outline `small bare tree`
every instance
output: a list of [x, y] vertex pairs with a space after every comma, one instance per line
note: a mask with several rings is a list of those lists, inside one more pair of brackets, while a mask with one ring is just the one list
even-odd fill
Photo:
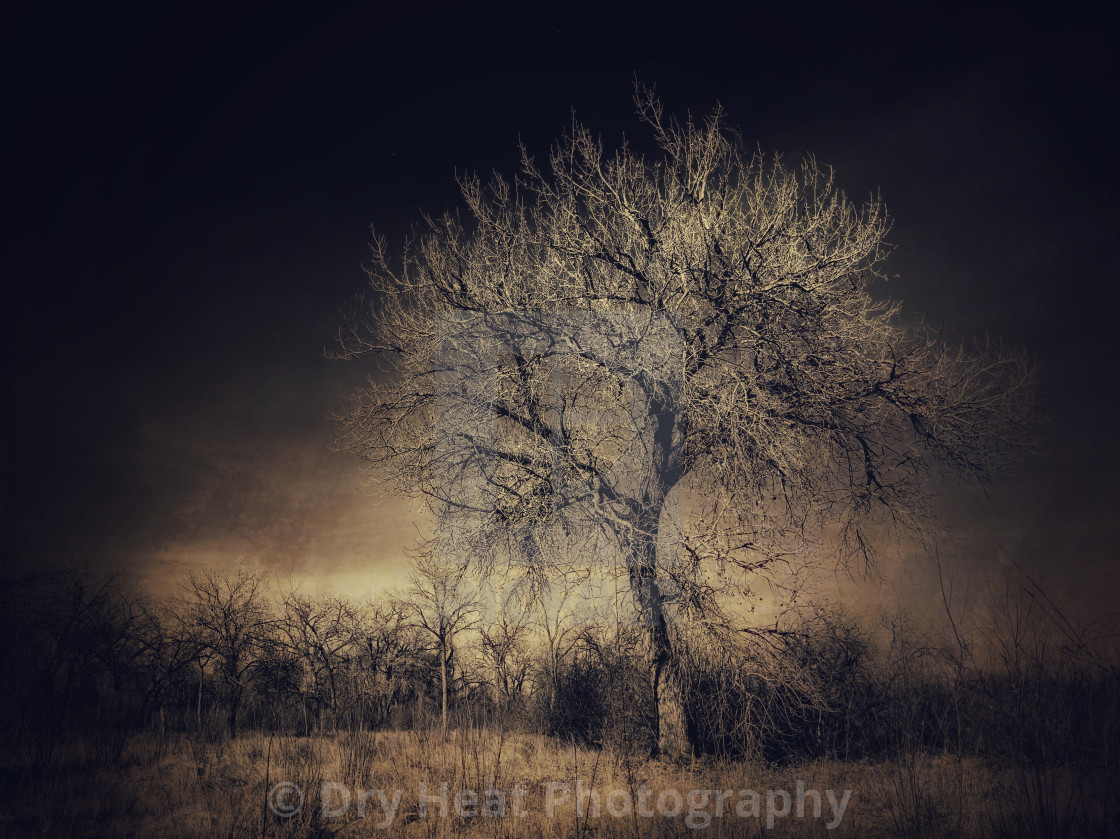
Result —
[[237, 737], [239, 711], [247, 689], [250, 672], [271, 640], [275, 623], [263, 578], [249, 570], [241, 569], [233, 574], [208, 569], [189, 573], [179, 600], [179, 610], [198, 651], [200, 672], [209, 663], [213, 663], [226, 699], [230, 737]]
[[[303, 665], [310, 682], [308, 686], [318, 699], [320, 710], [324, 704], [329, 708], [332, 724], [338, 725], [342, 672], [348, 659], [352, 642], [353, 607], [342, 598], [326, 597], [317, 600], [293, 591], [284, 596], [281, 626], [289, 648]], [[303, 701], [305, 718], [308, 692], [305, 688]], [[323, 721], [320, 716], [319, 725], [322, 730]]]
[[592, 549], [623, 567], [643, 626], [652, 691], [659, 710], [654, 750], [688, 751], [692, 737], [668, 625], [672, 602], [717, 613], [721, 598], [745, 589], [777, 561], [799, 562], [826, 549], [842, 559], [873, 559], [871, 528], [925, 529], [938, 473], [983, 483], [1026, 438], [1031, 371], [1025, 358], [986, 345], [972, 351], [948, 345], [937, 329], [906, 327], [897, 304], [870, 293], [887, 253], [887, 215], [877, 198], [858, 208], [839, 191], [830, 172], [811, 159], [793, 169], [748, 151], [716, 111], [704, 124], [666, 120], [653, 92], [638, 89], [636, 104], [661, 152], [644, 158], [625, 145], [611, 156], [596, 137], [576, 123], [551, 152], [546, 172], [523, 149], [522, 174], [512, 184], [498, 176], [487, 186], [472, 176], [460, 182], [470, 222], [451, 215], [435, 220], [405, 248], [401, 267], [392, 266], [384, 239], [374, 238], [371, 300], [355, 309], [341, 336], [343, 357], [376, 353], [387, 366], [342, 417], [338, 445], [364, 457], [389, 489], [425, 498], [437, 521], [435, 538], [485, 572], [499, 561], [535, 572], [563, 563], [571, 550]]
[[449, 685], [454, 676], [457, 637], [477, 624], [477, 610], [474, 598], [465, 590], [462, 569], [423, 556], [418, 559], [416, 569], [412, 575], [406, 598], [400, 604], [409, 619], [409, 624], [432, 638], [439, 659], [441, 702], [441, 727], [446, 731], [447, 724]]
[[508, 712], [521, 697], [531, 672], [531, 662], [528, 645], [531, 628], [531, 614], [524, 608], [525, 593], [515, 586], [503, 591], [497, 592], [494, 601], [494, 613], [487, 622], [478, 622], [482, 656], [488, 669], [494, 704], [502, 712]]
[[555, 717], [562, 667], [578, 643], [584, 628], [576, 617], [575, 600], [581, 593], [581, 585], [584, 581], [577, 575], [561, 574], [534, 593], [535, 618], [543, 637], [540, 653], [540, 665], [535, 679], [538, 692], [543, 691], [545, 695], [544, 705], [550, 721]]
[[387, 593], [362, 607], [354, 609], [351, 632], [359, 652], [353, 664], [356, 669], [352, 675], [360, 707], [360, 719], [365, 720], [367, 708], [372, 710], [376, 725], [386, 725], [395, 707], [410, 695], [422, 696], [423, 688], [418, 673], [416, 630], [410, 622], [411, 610], [405, 608], [400, 599]]

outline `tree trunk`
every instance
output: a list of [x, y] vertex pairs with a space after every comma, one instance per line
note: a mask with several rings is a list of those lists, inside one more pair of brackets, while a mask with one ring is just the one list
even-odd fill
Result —
[[446, 732], [447, 724], [447, 657], [446, 642], [441, 639], [440, 647], [441, 677], [441, 729]]
[[230, 734], [231, 739], [235, 739], [237, 735], [238, 717], [238, 713], [240, 701], [240, 692], [234, 694], [231, 698], [228, 717]]
[[695, 724], [687, 706], [677, 657], [672, 645], [664, 609], [664, 596], [657, 579], [657, 556], [660, 521], [666, 496], [680, 479], [683, 469], [675, 439], [677, 419], [665, 406], [655, 405], [651, 468], [631, 538], [629, 568], [632, 589], [647, 641], [646, 657], [654, 705], [651, 753], [675, 758], [694, 754], [696, 739]]
[[668, 663], [657, 672], [655, 686], [658, 720], [658, 753], [671, 757], [690, 757], [694, 754], [696, 746], [696, 734], [694, 722], [688, 708], [675, 656], [671, 654]]
[[687, 708], [676, 655], [671, 642], [664, 613], [662, 592], [654, 576], [655, 569], [648, 566], [630, 574], [646, 639], [645, 655], [653, 700], [653, 715], [650, 750], [651, 754], [672, 757], [690, 756], [693, 752], [696, 738], [695, 727]]

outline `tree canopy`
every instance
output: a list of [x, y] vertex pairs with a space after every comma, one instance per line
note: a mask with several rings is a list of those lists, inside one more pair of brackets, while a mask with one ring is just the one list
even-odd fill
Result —
[[899, 304], [874, 291], [888, 253], [889, 218], [877, 197], [858, 207], [837, 187], [831, 171], [810, 158], [793, 167], [749, 149], [716, 111], [702, 122], [666, 118], [654, 93], [640, 88], [634, 99], [659, 153], [641, 156], [626, 144], [611, 154], [589, 130], [575, 122], [540, 167], [524, 148], [517, 178], [460, 179], [466, 212], [429, 220], [395, 260], [383, 238], [374, 237], [371, 294], [340, 335], [345, 357], [376, 353], [386, 365], [340, 419], [339, 446], [363, 456], [392, 490], [424, 498], [436, 517], [436, 547], [487, 568], [497, 561], [535, 571], [587, 550], [618, 558], [649, 634], [651, 674], [659, 702], [670, 688], [673, 657], [665, 616], [669, 587], [684, 604], [718, 610], [720, 600], [774, 563], [814, 550], [873, 560], [868, 527], [886, 523], [906, 532], [925, 528], [940, 475], [984, 484], [1030, 437], [1031, 367], [1026, 357], [986, 344], [968, 348], [950, 345], [936, 328], [906, 323]]

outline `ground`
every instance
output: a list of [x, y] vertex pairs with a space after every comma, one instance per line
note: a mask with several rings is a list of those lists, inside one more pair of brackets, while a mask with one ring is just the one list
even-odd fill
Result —
[[0, 832], [8, 835], [138, 837], [349, 837], [377, 835], [440, 837], [685, 836], [694, 832], [717, 836], [951, 837], [956, 836], [1107, 835], [1112, 818], [1106, 804], [1079, 790], [1061, 770], [986, 766], [974, 758], [959, 760], [949, 755], [914, 755], [883, 763], [820, 761], [801, 766], [775, 767], [748, 762], [705, 759], [676, 762], [640, 760], [614, 750], [584, 749], [539, 736], [474, 728], [452, 730], [360, 732], [306, 738], [250, 733], [234, 740], [148, 735], [131, 738], [117, 757], [110, 746], [73, 741], [31, 770], [31, 755], [7, 755], [9, 805], [0, 812]]

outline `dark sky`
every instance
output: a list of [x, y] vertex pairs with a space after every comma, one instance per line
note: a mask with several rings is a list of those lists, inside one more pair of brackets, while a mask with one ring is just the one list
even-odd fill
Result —
[[519, 137], [540, 157], [569, 122], [571, 109], [612, 146], [624, 135], [647, 143], [630, 103], [634, 75], [656, 85], [669, 112], [703, 114], [718, 100], [748, 141], [794, 161], [807, 152], [834, 166], [842, 186], [856, 199], [880, 189], [894, 220], [891, 295], [962, 336], [989, 334], [1026, 348], [1039, 360], [1041, 410], [1050, 419], [1043, 449], [1001, 482], [991, 503], [967, 495], [946, 500], [946, 513], [962, 536], [962, 562], [989, 562], [998, 544], [1032, 566], [1074, 579], [1104, 603], [1120, 593], [1114, 533], [1117, 506], [1116, 239], [1112, 22], [1009, 9], [951, 14], [935, 7], [710, 11], [683, 4], [674, 18], [636, 7], [624, 14], [563, 7], [505, 15], [419, 4], [318, 7], [194, 3], [115, 12], [92, 5], [29, 4], [9, 14], [0, 42], [4, 81], [5, 311], [3, 546], [7, 570], [82, 565], [122, 568], [151, 583], [187, 566], [245, 561], [350, 587], [396, 580], [411, 531], [401, 501], [374, 503], [352, 458], [327, 453], [329, 412], [367, 371], [324, 359], [344, 300], [363, 286], [369, 223], [397, 242], [421, 214], [456, 206], [455, 170], [514, 171]]

